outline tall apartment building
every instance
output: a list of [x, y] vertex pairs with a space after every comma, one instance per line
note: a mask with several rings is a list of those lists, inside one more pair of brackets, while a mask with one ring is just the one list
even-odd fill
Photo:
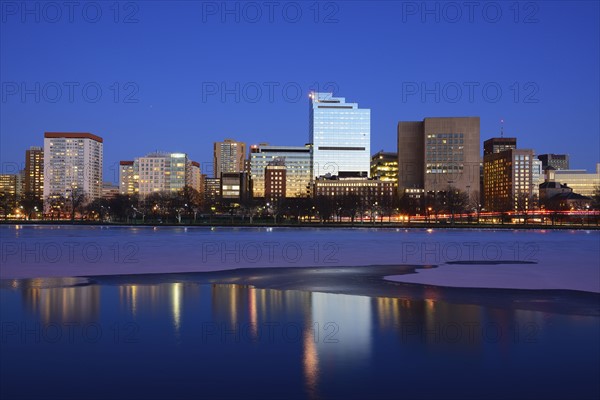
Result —
[[339, 97], [333, 97], [333, 93], [322, 93], [316, 92], [310, 94], [309, 123], [309, 141], [312, 145], [312, 159], [311, 174], [312, 178], [329, 175], [344, 177], [368, 177], [370, 173], [370, 109], [360, 109], [357, 103], [346, 103], [345, 98]]
[[311, 178], [311, 149], [309, 145], [305, 146], [271, 146], [264, 144], [250, 146], [250, 175], [252, 195], [255, 199], [265, 197], [265, 171], [268, 164], [276, 160], [283, 160], [286, 170], [286, 176], [285, 197], [308, 197], [310, 190], [309, 186]]
[[41, 147], [31, 146], [25, 153], [25, 165], [24, 188], [24, 192], [29, 192], [41, 200], [43, 200], [44, 193], [43, 189], [44, 185], [44, 165], [43, 148]]
[[214, 142], [214, 178], [220, 178], [222, 173], [236, 173], [243, 172], [246, 152], [246, 144], [243, 142], [238, 142], [232, 139], [226, 139], [222, 142]]
[[485, 205], [486, 210], [491, 211], [517, 211], [529, 209], [533, 207], [532, 201], [534, 193], [532, 172], [534, 155], [533, 150], [529, 149], [509, 149], [497, 153], [486, 155], [484, 162], [484, 183]]
[[103, 138], [90, 133], [45, 132], [44, 137], [44, 173], [43, 194], [45, 202], [50, 195], [58, 195], [69, 196], [72, 190], [81, 189], [87, 195], [87, 200], [91, 201], [102, 196], [103, 156]]
[[398, 154], [396, 153], [380, 151], [371, 157], [371, 177], [384, 181], [392, 182], [397, 186], [398, 180]]
[[437, 117], [435, 118], [426, 118], [422, 121], [402, 121], [398, 123], [398, 189], [401, 196], [409, 189], [422, 189], [426, 192], [437, 192], [444, 191], [450, 186], [466, 193], [479, 190], [480, 182], [480, 155], [479, 151], [480, 139], [480, 117]]
[[542, 165], [543, 169], [545, 169], [550, 166], [557, 170], [569, 170], [569, 155], [565, 154], [541, 154], [536, 157], [542, 161]]

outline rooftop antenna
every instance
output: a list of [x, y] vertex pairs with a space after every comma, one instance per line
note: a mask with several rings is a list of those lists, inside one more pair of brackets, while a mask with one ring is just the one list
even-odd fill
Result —
[[502, 118], [500, 121], [501, 126], [500, 124], [500, 136], [502, 139], [503, 135], [503, 125], [504, 121]]

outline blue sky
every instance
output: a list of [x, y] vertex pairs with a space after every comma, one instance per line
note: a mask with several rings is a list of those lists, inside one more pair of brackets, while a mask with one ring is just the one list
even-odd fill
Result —
[[315, 89], [332, 89], [336, 94], [372, 110], [372, 150], [396, 151], [396, 125], [399, 120], [419, 120], [431, 116], [481, 116], [481, 141], [498, 134], [502, 118], [506, 136], [517, 136], [520, 148], [532, 148], [538, 153], [569, 153], [572, 168], [592, 169], [600, 159], [600, 8], [597, 2], [480, 2], [471, 10], [466, 2], [431, 2], [427, 3], [402, 1], [276, 2], [205, 2], [201, 1], [81, 2], [71, 11], [62, 3], [29, 2], [24, 10], [21, 2], [1, 2], [0, 69], [2, 92], [0, 116], [0, 154], [4, 173], [23, 160], [26, 147], [43, 144], [43, 131], [86, 131], [104, 137], [105, 180], [117, 181], [114, 164], [156, 150], [187, 152], [191, 158], [207, 165], [212, 162], [212, 143], [226, 138], [283, 145], [303, 145], [308, 139], [308, 93]]

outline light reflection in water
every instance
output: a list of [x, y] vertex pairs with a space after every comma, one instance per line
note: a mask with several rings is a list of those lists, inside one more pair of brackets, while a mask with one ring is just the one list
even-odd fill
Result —
[[44, 324], [70, 322], [88, 322], [95, 321], [98, 317], [100, 306], [100, 287], [96, 285], [73, 286], [67, 287], [55, 287], [62, 284], [76, 284], [81, 282], [75, 278], [53, 279], [38, 278], [22, 281], [21, 286], [23, 303], [28, 311], [39, 316]]

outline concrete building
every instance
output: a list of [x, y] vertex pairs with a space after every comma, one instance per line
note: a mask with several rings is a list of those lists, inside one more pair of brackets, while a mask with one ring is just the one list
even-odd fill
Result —
[[90, 133], [45, 132], [44, 137], [44, 173], [43, 194], [46, 205], [49, 195], [61, 195], [68, 198], [72, 190], [83, 190], [89, 202], [102, 196], [103, 158], [103, 138]]
[[303, 146], [270, 146], [266, 144], [252, 145], [250, 151], [250, 185], [253, 198], [261, 198], [265, 197], [265, 171], [268, 164], [276, 160], [282, 160], [286, 168], [286, 174], [285, 197], [306, 197], [310, 195], [311, 165], [311, 148], [309, 145]]
[[371, 157], [371, 172], [370, 170], [371, 177], [384, 181], [392, 182], [397, 186], [398, 180], [398, 153], [386, 152], [382, 150]]
[[32, 193], [41, 200], [43, 200], [44, 193], [43, 189], [44, 185], [44, 165], [43, 148], [41, 147], [31, 146], [25, 153], [25, 167], [24, 188], [24, 192]]
[[542, 161], [542, 165], [543, 169], [544, 169], [550, 166], [557, 170], [569, 170], [569, 155], [565, 154], [553, 154], [541, 154], [536, 157]]
[[220, 178], [222, 173], [238, 173], [244, 171], [244, 165], [246, 154], [246, 144], [243, 142], [238, 142], [232, 139], [226, 139], [222, 142], [214, 142], [214, 178]]
[[533, 162], [534, 157], [533, 150], [529, 149], [509, 149], [496, 153], [486, 155], [484, 159], [484, 188], [485, 210], [490, 211], [520, 211], [533, 208], [533, 196], [534, 192], [532, 176]]
[[119, 193], [126, 195], [134, 195], [139, 193], [139, 175], [137, 171], [137, 167], [134, 161], [120, 161], [119, 166]]
[[333, 93], [323, 93], [315, 92], [310, 94], [309, 123], [309, 143], [313, 145], [312, 158], [311, 177], [318, 177], [327, 175], [345, 177], [368, 177], [370, 173], [370, 109], [360, 109], [357, 103], [346, 103], [345, 98], [333, 97]]
[[424, 189], [425, 193], [445, 191], [450, 186], [468, 194], [472, 191], [478, 190], [480, 179], [480, 121], [479, 117], [438, 117], [434, 118], [426, 118], [422, 121], [402, 121], [398, 123], [398, 189], [401, 196], [409, 189]]

